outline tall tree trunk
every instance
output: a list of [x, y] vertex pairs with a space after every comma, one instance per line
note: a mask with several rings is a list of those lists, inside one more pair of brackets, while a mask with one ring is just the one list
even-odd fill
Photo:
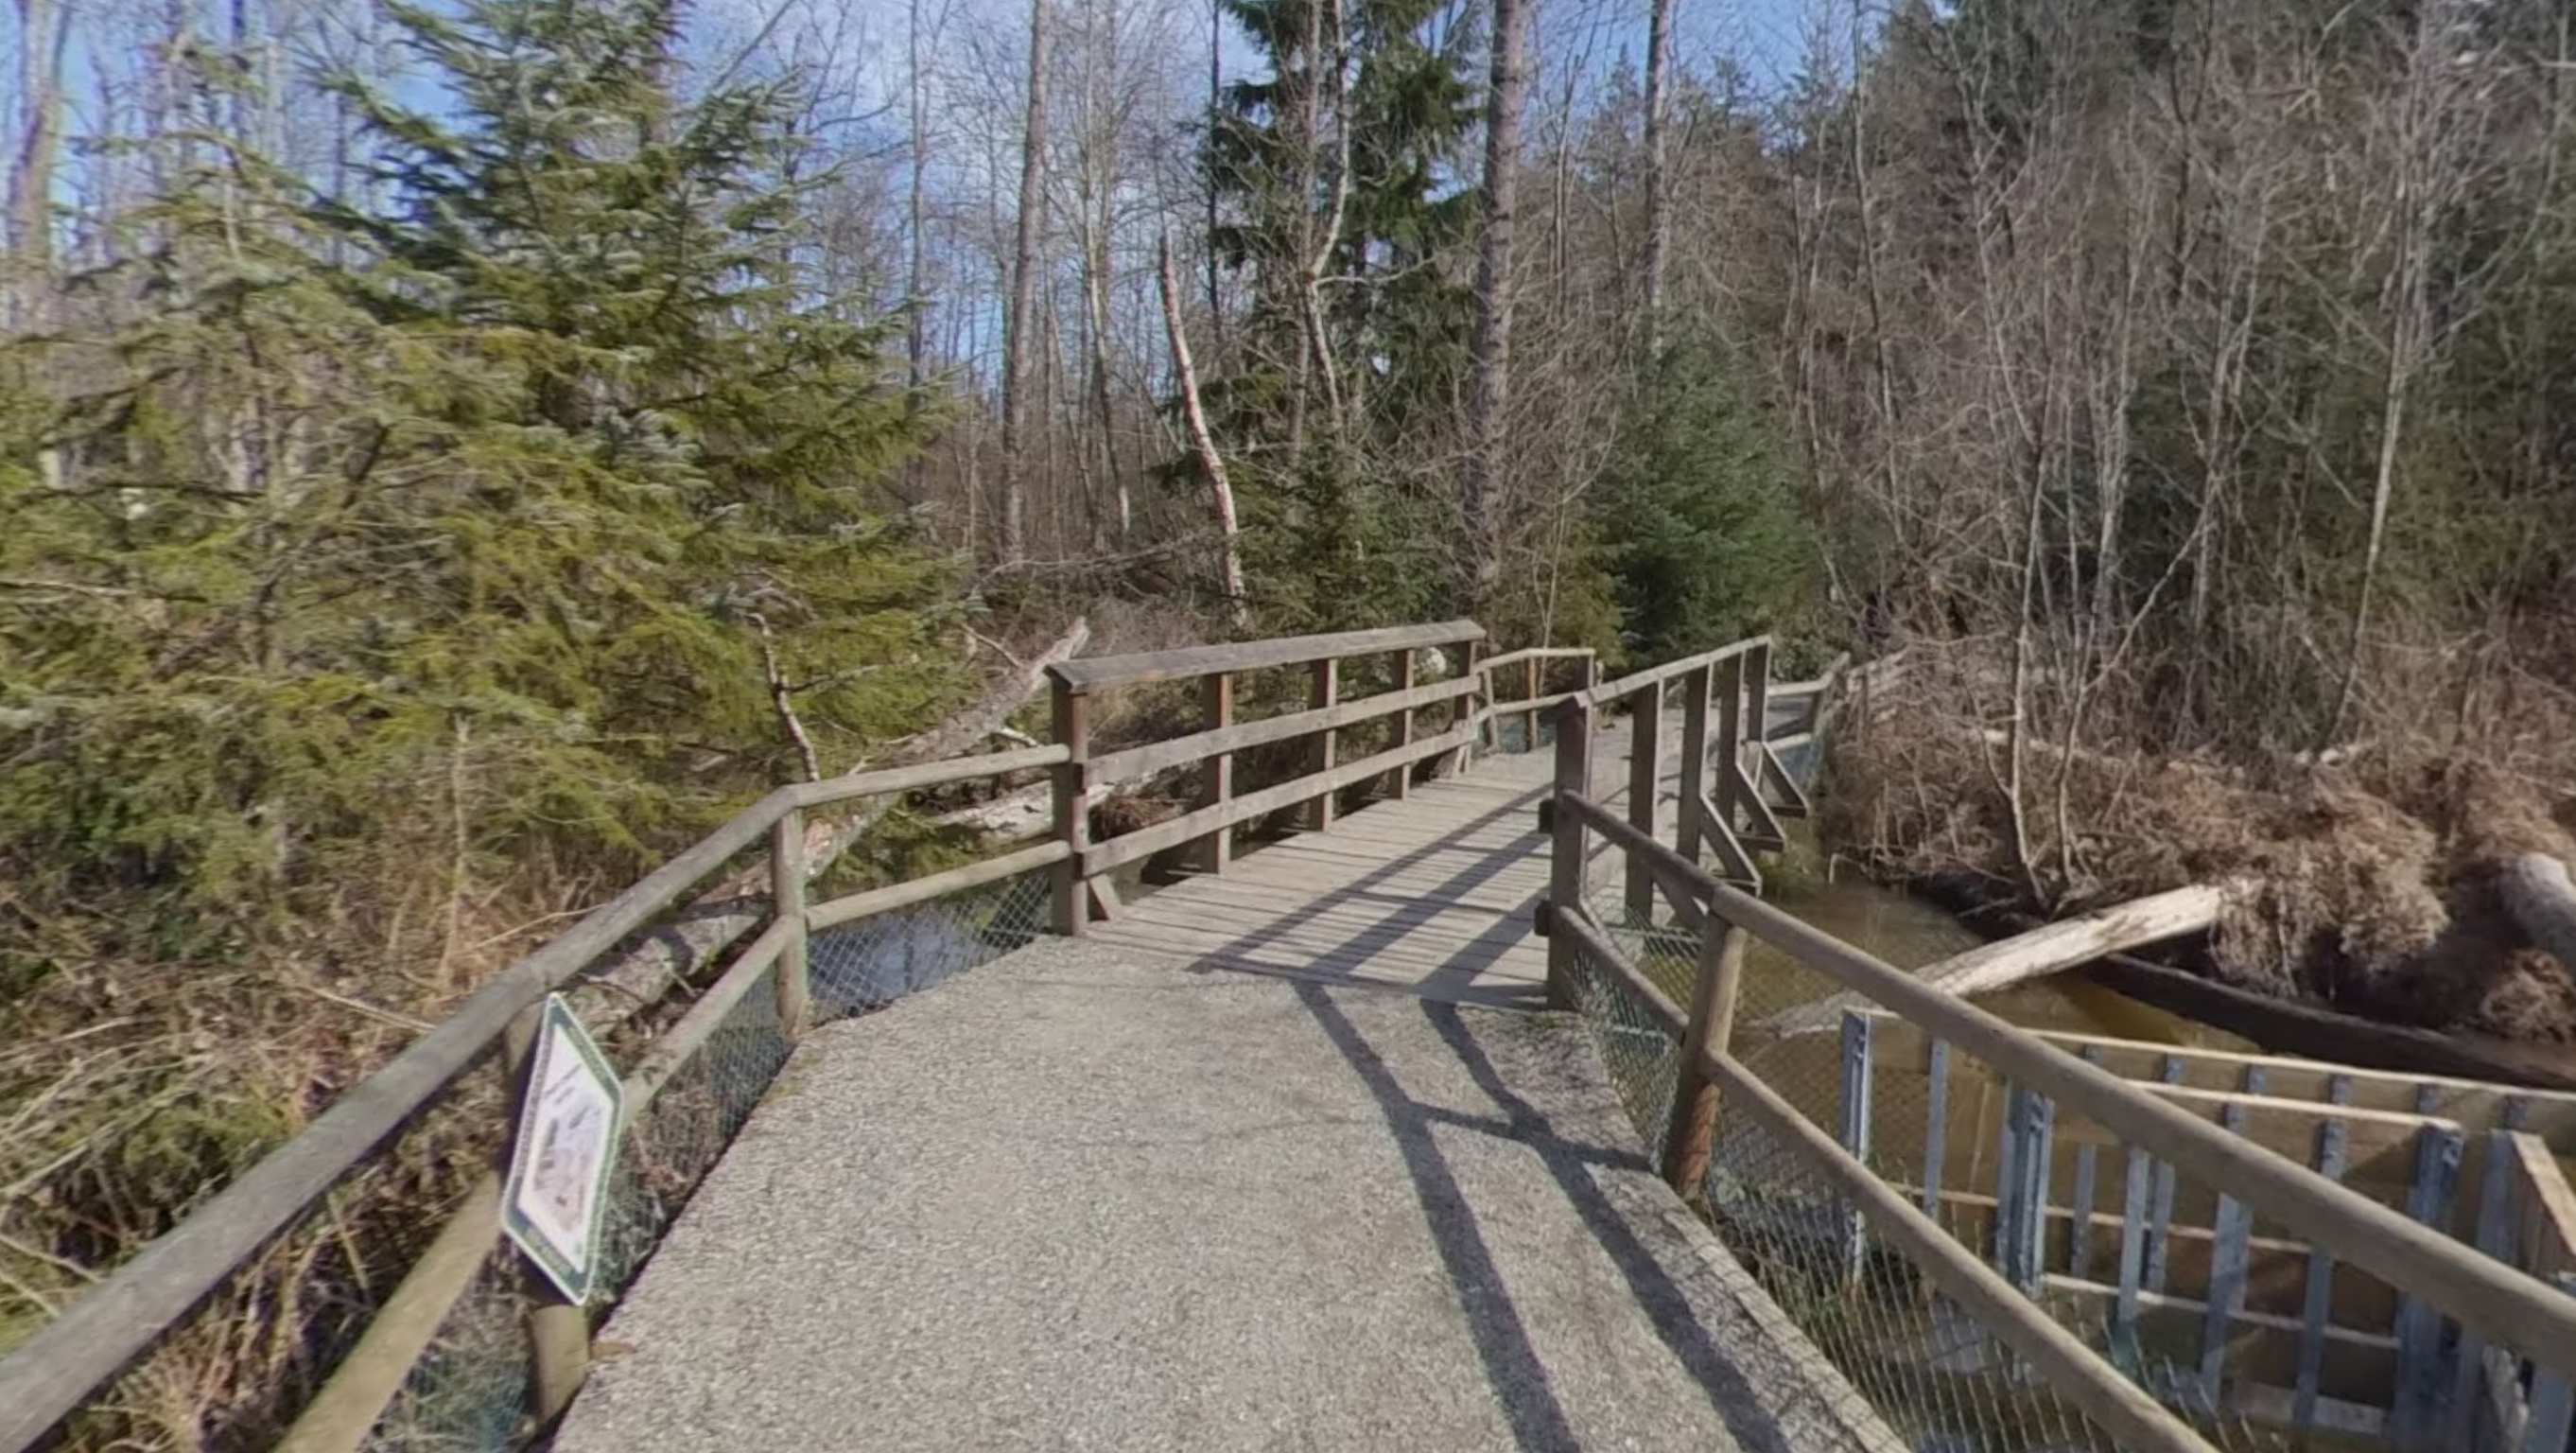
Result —
[[1132, 502], [1128, 480], [1121, 470], [1115, 435], [1115, 421], [1108, 344], [1109, 199], [1116, 191], [1114, 180], [1101, 191], [1100, 214], [1090, 219], [1084, 257], [1089, 406], [1094, 410], [1099, 431], [1099, 456], [1105, 482], [1111, 493], [1113, 506], [1111, 539], [1122, 549], [1129, 544], [1132, 532]]
[[1049, 0], [1031, 0], [1029, 72], [1010, 307], [1007, 320], [1002, 399], [1001, 440], [1002, 500], [997, 542], [998, 563], [1008, 568], [1025, 559], [1026, 463], [1030, 348], [1046, 199], [1044, 185], [1049, 57]]
[[[1220, 198], [1215, 167], [1204, 167], [1206, 228], [1205, 251], [1205, 285], [1211, 339], [1221, 355], [1223, 348], [1223, 319], [1219, 279], [1220, 260], [1215, 242], [1220, 225]], [[1222, 114], [1223, 78], [1221, 43], [1223, 28], [1223, 10], [1220, 0], [1210, 0], [1207, 109], [1211, 138]]]
[[[907, 310], [906, 353], [908, 389], [905, 408], [907, 422], [917, 424], [923, 408], [928, 317], [926, 227], [928, 97], [923, 68], [923, 0], [909, 0], [907, 38], [909, 69], [910, 150], [906, 229], [907, 265]], [[928, 459], [917, 449], [906, 463], [906, 499], [917, 506], [923, 497]]]
[[1237, 519], [1229, 477], [1206, 420], [1180, 310], [1177, 285], [1168, 234], [1158, 244], [1158, 277], [1163, 318], [1190, 441], [1210, 482], [1220, 534], [1220, 575], [1233, 622], [1239, 626], [1245, 622], [1247, 606], [1237, 545]]
[[1673, 21], [1677, 0], [1651, 0], [1644, 100], [1645, 191], [1643, 278], [1644, 350], [1649, 362], [1660, 356], [1669, 222], [1669, 181], [1666, 165], [1666, 110]]
[[1510, 391], [1510, 260], [1516, 193], [1519, 120], [1526, 80], [1523, 60], [1528, 0], [1494, 0], [1494, 25], [1486, 123], [1485, 206], [1476, 282], [1467, 425], [1467, 455], [1461, 488], [1464, 535], [1460, 564], [1465, 610], [1478, 608], [1493, 582], [1498, 562], [1499, 474], [1505, 447]]
[[0, 298], [21, 319], [40, 320], [53, 288], [51, 210], [61, 126], [62, 82], [71, 18], [54, 0], [18, 0], [19, 40], [20, 144], [11, 175], [7, 215], [7, 244], [16, 277]]

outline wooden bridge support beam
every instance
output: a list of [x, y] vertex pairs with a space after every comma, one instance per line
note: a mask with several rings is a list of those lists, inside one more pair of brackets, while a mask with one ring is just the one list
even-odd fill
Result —
[[1744, 659], [1738, 655], [1716, 663], [1713, 690], [1715, 701], [1715, 737], [1708, 760], [1708, 770], [1715, 779], [1706, 797], [1717, 810], [1717, 819], [1733, 834], [1738, 822], [1737, 774], [1729, 768], [1740, 761], [1743, 737]]
[[[1339, 692], [1338, 659], [1330, 658], [1314, 662], [1310, 668], [1309, 706], [1315, 710], [1335, 705]], [[1314, 735], [1311, 770], [1318, 774], [1329, 773], [1336, 764], [1336, 731], [1328, 727]], [[1309, 827], [1316, 831], [1329, 830], [1335, 817], [1335, 793], [1327, 791], [1312, 799], [1307, 809]]]
[[1086, 931], [1089, 915], [1083, 856], [1089, 844], [1088, 763], [1088, 696], [1060, 681], [1054, 687], [1052, 721], [1055, 743], [1069, 751], [1069, 759], [1054, 769], [1052, 803], [1057, 838], [1071, 851], [1052, 871], [1051, 889], [1053, 930], [1060, 935], [1079, 936]]
[[[1631, 713], [1628, 822], [1650, 838], [1659, 837], [1659, 779], [1663, 692], [1661, 682], [1650, 682], [1627, 698]], [[1641, 858], [1627, 854], [1625, 866], [1624, 901], [1629, 915], [1640, 925], [1651, 921], [1657, 894], [1655, 879]]]
[[774, 970], [775, 1003], [782, 1034], [792, 1042], [801, 1036], [810, 1016], [810, 989], [805, 855], [802, 812], [791, 808], [771, 826], [771, 868], [774, 922], [786, 926], [788, 937]]
[[[1547, 904], [1550, 916], [1583, 913], [1588, 841], [1583, 817], [1561, 806], [1566, 797], [1589, 797], [1591, 761], [1591, 711], [1578, 697], [1561, 704], [1555, 711], [1556, 734], [1553, 790], [1557, 805], [1550, 815], [1552, 827], [1551, 870]], [[1551, 1009], [1570, 1010], [1575, 1008], [1573, 955], [1578, 951], [1570, 934], [1549, 934], [1546, 999]]]
[[1681, 749], [1676, 832], [1676, 848], [1687, 860], [1698, 862], [1703, 848], [1699, 805], [1707, 783], [1711, 698], [1716, 668], [1704, 666], [1682, 677]]
[[[1217, 731], [1233, 724], [1233, 679], [1230, 673], [1220, 671], [1202, 678], [1201, 700], [1204, 730]], [[1221, 806], [1232, 797], [1232, 752], [1214, 752], [1206, 759], [1201, 772], [1201, 784], [1196, 806], [1202, 808]], [[1224, 824], [1208, 835], [1201, 850], [1201, 865], [1208, 873], [1222, 875], [1231, 864], [1232, 826]]]
[[1542, 712], [1535, 704], [1543, 684], [1541, 659], [1530, 655], [1522, 662], [1524, 687], [1522, 699], [1533, 704], [1523, 713], [1524, 724], [1525, 750], [1536, 752], [1539, 744], [1539, 728]]
[[[1390, 658], [1392, 691], [1406, 693], [1417, 685], [1416, 659], [1414, 650], [1407, 649], [1394, 652]], [[1390, 749], [1409, 747], [1415, 739], [1415, 711], [1408, 709], [1393, 716]], [[1413, 766], [1408, 761], [1389, 772], [1385, 795], [1397, 800], [1405, 800], [1410, 794]]]
[[1743, 930], [1711, 915], [1704, 919], [1689, 1019], [1680, 1048], [1678, 1076], [1660, 1171], [1669, 1185], [1687, 1200], [1699, 1200], [1713, 1149], [1718, 1095], [1704, 1067], [1727, 1050], [1750, 937]]
[[1458, 670], [1461, 677], [1479, 681], [1484, 689], [1470, 692], [1455, 699], [1450, 724], [1451, 731], [1472, 727], [1467, 741], [1452, 754], [1435, 761], [1432, 769], [1435, 776], [1454, 776], [1463, 773], [1473, 762], [1476, 752], [1494, 730], [1493, 723], [1490, 681], [1484, 679], [1481, 662], [1486, 653], [1482, 641], [1470, 641], [1459, 647]]

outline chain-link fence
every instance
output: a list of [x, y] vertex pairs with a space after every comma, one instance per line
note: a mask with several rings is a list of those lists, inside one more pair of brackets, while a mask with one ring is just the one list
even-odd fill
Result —
[[[1783, 997], [1814, 1003], [1812, 978], [1764, 972], [1758, 958], [1747, 977], [1729, 1053], [1795, 1126], [1721, 1096], [1717, 1136], [1698, 1199], [1718, 1235], [1876, 1412], [1915, 1448], [2000, 1453], [2128, 1447], [1959, 1301], [1934, 1290], [1923, 1259], [1830, 1173], [1816, 1147], [1828, 1139], [1967, 1254], [2218, 1449], [2503, 1449], [2565, 1453], [2571, 1396], [2565, 1379], [2460, 1324], [2465, 1297], [2404, 1294], [2375, 1267], [2334, 1256], [2311, 1239], [1913, 1024], [1867, 1007], [1808, 1017], [1808, 1032], [1782, 1032]], [[2350, 1080], [2319, 1067], [2295, 1086], [2254, 1067], [2231, 1092], [2163, 1089], [2168, 1100], [2514, 1266], [2551, 1274], [2576, 1268], [2564, 1180], [2544, 1145], [2504, 1124], [2481, 1132], [2439, 1115], [2354, 1108]], [[1649, 1151], [1660, 1157], [1674, 1098], [1680, 1049], [1669, 1027], [1697, 969], [1697, 933], [1630, 919], [1600, 892], [1587, 912], [1612, 949], [1667, 998], [1658, 1006], [1571, 936], [1575, 996]]]
[[[792, 1046], [778, 1017], [774, 967], [763, 972], [692, 1055], [661, 1083], [646, 1109], [629, 1123], [613, 1183], [599, 1296], [590, 1311], [594, 1324], [637, 1275], [696, 1187], [725, 1151], [787, 1062]], [[386, 1453], [495, 1453], [521, 1445], [530, 1432], [524, 1413], [531, 1368], [526, 1329], [531, 1289], [512, 1252], [495, 1255], [442, 1325], [432, 1349], [415, 1368], [368, 1446]], [[808, 948], [813, 1017], [818, 1024], [879, 1008], [1028, 944], [1046, 928], [1049, 899], [1047, 876], [1038, 871], [815, 934]]]

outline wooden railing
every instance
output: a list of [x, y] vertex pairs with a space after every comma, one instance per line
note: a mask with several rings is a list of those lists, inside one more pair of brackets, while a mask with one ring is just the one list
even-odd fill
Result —
[[[1311, 828], [1330, 827], [1338, 793], [1372, 779], [1383, 779], [1386, 796], [1404, 797], [1417, 764], [1464, 753], [1472, 742], [1481, 678], [1462, 660], [1440, 680], [1419, 682], [1423, 653], [1446, 650], [1464, 654], [1485, 636], [1481, 625], [1463, 621], [1070, 661], [1051, 668], [1055, 737], [1069, 755], [1056, 769], [1055, 822], [1063, 852], [1056, 879], [1055, 928], [1078, 936], [1093, 915], [1118, 911], [1108, 875], [1120, 866], [1153, 854], [1196, 844], [1201, 867], [1222, 874], [1229, 862], [1236, 827], [1289, 808], [1304, 807]], [[1152, 683], [1196, 682], [1202, 730], [1176, 738], [1100, 754], [1090, 748], [1094, 699], [1105, 693]], [[1094, 783], [1114, 783], [1192, 767], [1198, 776], [1195, 806], [1168, 821], [1094, 843], [1087, 808]], [[1244, 673], [1267, 670], [1302, 671], [1307, 677], [1306, 709], [1249, 721], [1235, 720], [1236, 683]], [[1305, 742], [1305, 760], [1295, 776], [1248, 793], [1234, 790], [1234, 756], [1246, 749], [1294, 740]], [[1340, 760], [1340, 733], [1381, 719], [1392, 722], [1393, 745], [1356, 760]], [[1343, 694], [1343, 663], [1375, 658], [1386, 661], [1387, 688], [1358, 698]], [[1450, 710], [1446, 728], [1426, 736], [1417, 732], [1417, 712], [1445, 706]]]
[[[763, 928], [621, 1076], [632, 1124], [773, 969], [777, 1015], [791, 1038], [811, 1017], [808, 936], [1032, 872], [1051, 872], [1054, 928], [1079, 934], [1093, 910], [1115, 911], [1108, 873], [1146, 855], [1195, 844], [1207, 868], [1224, 871], [1231, 831], [1260, 816], [1303, 805], [1313, 826], [1330, 824], [1336, 795], [1374, 778], [1400, 798], [1420, 764], [1467, 753], [1481, 718], [1485, 677], [1469, 654], [1485, 634], [1472, 620], [1067, 662], [1052, 668], [1054, 743], [778, 788], [500, 974], [298, 1133], [0, 1360], [0, 1453], [32, 1449], [277, 1241], [324, 1209], [325, 1199], [447, 1095], [463, 1074], [499, 1053], [515, 1078], [542, 1003], [766, 839], [769, 911]], [[829, 900], [808, 901], [819, 871], [807, 819], [818, 810], [935, 787], [1035, 772], [1053, 774], [1053, 827], [1043, 840], [966, 866]], [[362, 1443], [494, 1252], [500, 1231], [498, 1172], [479, 1177], [300, 1414], [281, 1446], [302, 1453], [344, 1453]], [[1196, 733], [1095, 754], [1090, 745], [1091, 702], [1104, 692], [1175, 680], [1196, 682], [1204, 725]], [[532, 1286], [533, 1411], [542, 1422], [567, 1405], [588, 1370], [587, 1319]], [[1197, 805], [1170, 821], [1096, 842], [1089, 831], [1094, 787], [1196, 767]], [[1284, 668], [1306, 673], [1307, 708], [1245, 722], [1234, 719], [1234, 686], [1244, 673]], [[1304, 756], [1288, 779], [1240, 794], [1232, 786], [1236, 752], [1302, 740]], [[1393, 744], [1355, 760], [1338, 759], [1341, 733], [1386, 719]], [[1342, 692], [1344, 662], [1383, 659], [1388, 687], [1356, 698]], [[1432, 653], [1447, 653], [1437, 680], [1418, 680]], [[1423, 713], [1441, 715], [1437, 730], [1416, 730]], [[623, 1000], [618, 1020], [650, 1006]]]
[[[1499, 748], [1498, 722], [1507, 715], [1522, 722], [1522, 740], [1527, 750], [1537, 750], [1544, 712], [1592, 684], [1597, 672], [1597, 655], [1592, 649], [1575, 647], [1528, 647], [1477, 661], [1476, 666], [1483, 678], [1488, 705], [1477, 715], [1478, 738], [1490, 748]], [[1547, 674], [1552, 668], [1571, 677], [1565, 689], [1548, 692]]]
[[[806, 934], [1059, 862], [1068, 848], [1054, 841], [903, 884], [808, 905], [804, 817], [813, 809], [927, 788], [1054, 767], [1070, 757], [1064, 746], [1048, 746], [780, 787], [502, 973], [291, 1138], [0, 1361], [0, 1448], [13, 1453], [35, 1446], [99, 1388], [152, 1346], [431, 1106], [471, 1067], [505, 1048], [515, 1073], [541, 1003], [745, 850], [768, 838], [774, 907], [767, 926], [623, 1077], [629, 1120], [640, 1118], [669, 1079], [773, 966], [779, 1016], [792, 1038], [809, 1014]], [[497, 1175], [477, 1181], [307, 1408], [283, 1446], [312, 1453], [354, 1447], [367, 1434], [495, 1246], [500, 1229]], [[577, 1309], [541, 1305], [533, 1333], [541, 1417], [561, 1409], [585, 1373], [588, 1349]]]
[[[2499, 1127], [2487, 1162], [2522, 1185], [2508, 1229], [2500, 1212], [2466, 1245], [2432, 1215], [2411, 1216], [2323, 1176], [2240, 1133], [2243, 1107], [2330, 1111], [2233, 1096], [2237, 1107], [2178, 1103], [2204, 1091], [2136, 1084], [1801, 922], [1729, 881], [1731, 819], [1777, 770], [1740, 727], [1759, 718], [1758, 674], [1735, 686], [1726, 663], [1755, 659], [1758, 642], [1594, 688], [1557, 708], [1555, 788], [1546, 814], [1554, 865], [1540, 924], [1549, 937], [1550, 1002], [1573, 1005], [1587, 976], [1607, 979], [1628, 1005], [1679, 1045], [1679, 1076], [1664, 1129], [1664, 1172], [1677, 1191], [1695, 1197], [1707, 1183], [1719, 1114], [1739, 1115], [1824, 1182], [1883, 1248], [1900, 1256], [2126, 1448], [2206, 1450], [2196, 1430], [2087, 1341], [2103, 1325], [2100, 1307], [2070, 1323], [2050, 1314], [2039, 1269], [2049, 1223], [2034, 1211], [2013, 1237], [1996, 1233], [1993, 1263], [1942, 1221], [1938, 1162], [1911, 1186], [1884, 1177], [1867, 1156], [1867, 1049], [1863, 1049], [1858, 1122], [1826, 1128], [1742, 1057], [1735, 1016], [1755, 940], [1881, 1008], [1936, 1047], [1932, 1091], [1937, 1128], [1941, 1052], [1975, 1059], [2036, 1110], [2039, 1204], [2046, 1198], [2045, 1128], [2051, 1111], [2206, 1189], [2227, 1225], [2213, 1245], [2239, 1245], [2257, 1220], [2316, 1253], [2365, 1270], [2400, 1297], [2396, 1353], [2404, 1381], [2455, 1368], [2464, 1388], [2482, 1386], [2517, 1448], [2561, 1453], [2566, 1439], [2569, 1375], [2576, 1372], [2576, 1298], [2549, 1281], [2576, 1271], [2576, 1201], [2539, 1138]], [[1626, 922], [1643, 924], [1659, 906], [1697, 946], [1686, 1010], [1635, 964], [1587, 902], [1585, 873], [1597, 840], [1626, 863]], [[1664, 841], [1653, 801], [1660, 690], [1678, 677], [1684, 692], [1683, 818], [1698, 804], [1698, 844]], [[1596, 715], [1624, 703], [1637, 738], [1626, 812], [1614, 811], [1593, 791], [1590, 750]], [[2403, 1423], [2407, 1390], [2389, 1394], [2400, 1446], [2430, 1446], [2440, 1435], [2425, 1422]], [[2444, 1120], [2430, 1140], [2456, 1173], [2462, 1127]], [[2221, 1357], [2232, 1321], [2212, 1291], [2208, 1319]], [[2430, 1117], [2351, 1109], [2342, 1118], [2405, 1119], [2407, 1135]], [[2427, 1399], [2420, 1417], [2443, 1405], [2464, 1418], [2465, 1396]], [[2116, 1295], [2135, 1306], [2137, 1269], [2130, 1264]], [[1702, 866], [1701, 846], [1721, 859], [1721, 873]], [[2216, 1387], [2216, 1361], [2193, 1389]], [[2456, 1345], [2441, 1335], [2444, 1318], [2459, 1326]], [[2140, 1246], [2136, 1211], [2125, 1234]]]

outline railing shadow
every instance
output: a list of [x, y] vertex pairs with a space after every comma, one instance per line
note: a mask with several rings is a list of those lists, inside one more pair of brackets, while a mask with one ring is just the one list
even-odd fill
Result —
[[[1465, 1011], [1425, 996], [1420, 1010], [1463, 1065], [1490, 1113], [1463, 1113], [1411, 1095], [1326, 983], [1295, 975], [1299, 1000], [1376, 1101], [1393, 1136], [1485, 1371], [1520, 1449], [1548, 1453], [1580, 1446], [1549, 1373], [1504, 1279], [1472, 1198], [1437, 1141], [1441, 1127], [1488, 1135], [1530, 1148], [1624, 1281], [1663, 1346], [1705, 1396], [1737, 1445], [1755, 1453], [1790, 1453], [1791, 1441], [1741, 1367], [1717, 1343], [1684, 1292], [1605, 1191], [1597, 1172], [1651, 1175], [1642, 1153], [1630, 1146], [1568, 1138], [1533, 1103], [1508, 1089]], [[1287, 908], [1201, 959], [1207, 972], [1236, 967], [1244, 950], [1281, 943], [1293, 927], [1321, 923], [1329, 909], [1384, 909], [1318, 957], [1397, 940], [1408, 916], [1483, 886], [1529, 854], [1501, 850], [1464, 865], [1423, 891], [1397, 897], [1384, 888], [1390, 880], [1433, 862], [1442, 840], [1435, 838], [1296, 908]], [[1528, 937], [1527, 920], [1507, 915], [1411, 987], [1416, 995], [1460, 997], [1498, 950]], [[1499, 808], [1466, 820], [1447, 836], [1468, 834], [1516, 816], [1530, 815], [1549, 789], [1534, 786]], [[1387, 987], [1352, 981], [1351, 986], [1385, 994]], [[1532, 837], [1532, 853], [1544, 853], [1544, 840]]]

